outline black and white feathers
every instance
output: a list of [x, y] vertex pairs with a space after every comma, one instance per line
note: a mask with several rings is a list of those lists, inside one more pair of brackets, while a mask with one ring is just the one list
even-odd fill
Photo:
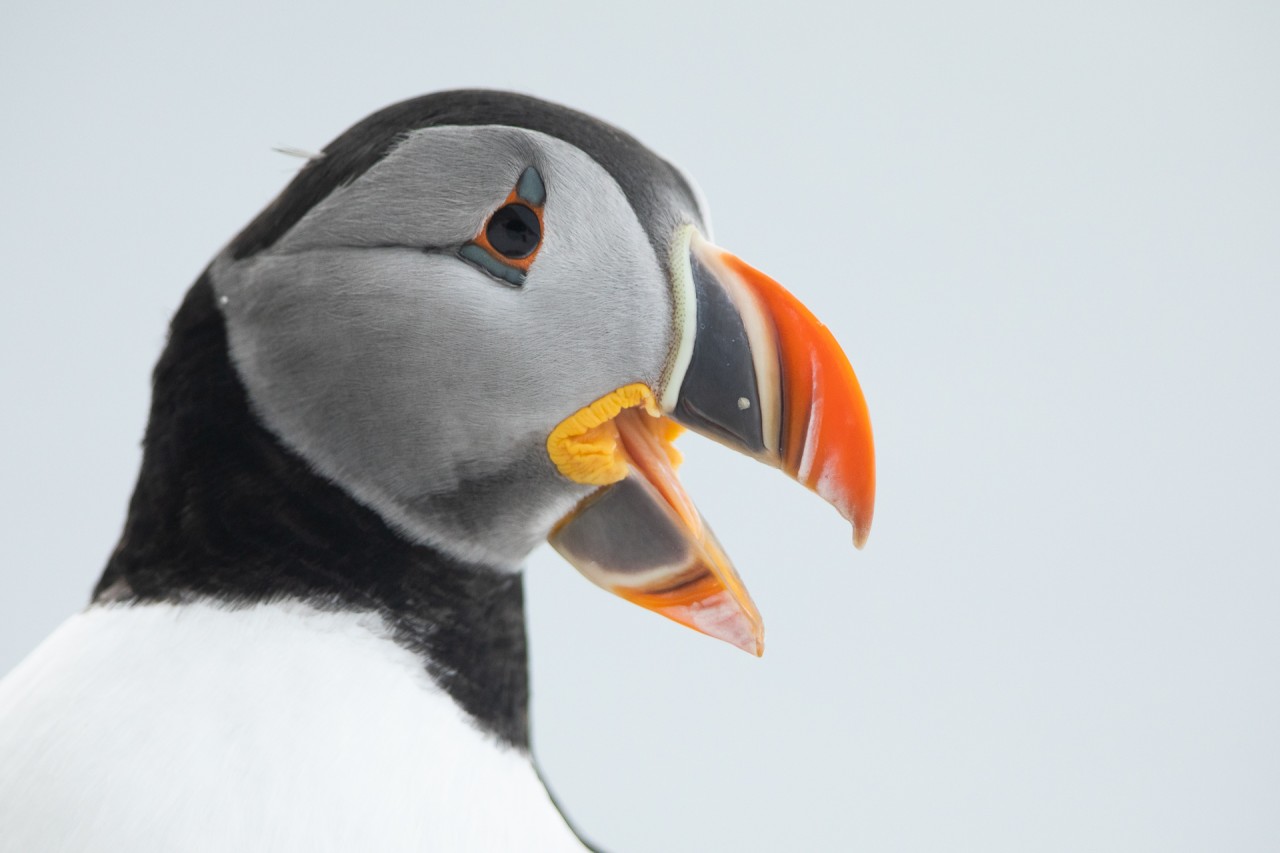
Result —
[[[676, 225], [705, 220], [694, 191], [679, 172], [622, 132], [587, 116], [525, 96], [463, 90], [409, 100], [371, 115], [331, 143], [212, 263], [186, 295], [157, 368], [142, 467], [124, 531], [85, 612], [74, 617], [0, 685], [0, 850], [564, 849], [580, 846], [549, 800], [528, 759], [528, 690], [519, 561], [589, 489], [558, 476], [541, 446], [556, 421], [603, 393], [632, 381], [656, 382], [673, 345], [664, 263]], [[457, 254], [527, 168], [536, 168], [546, 188], [544, 244], [523, 288], [503, 287]]]

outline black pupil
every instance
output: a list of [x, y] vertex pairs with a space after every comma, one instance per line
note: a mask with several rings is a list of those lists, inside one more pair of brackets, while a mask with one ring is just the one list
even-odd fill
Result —
[[528, 257], [538, 246], [540, 239], [540, 223], [535, 213], [527, 206], [520, 204], [509, 204], [496, 211], [490, 220], [486, 230], [486, 236], [492, 248], [507, 258], [520, 259]]

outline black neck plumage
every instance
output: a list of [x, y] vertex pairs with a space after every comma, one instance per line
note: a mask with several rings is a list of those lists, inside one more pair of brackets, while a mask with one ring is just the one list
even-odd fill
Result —
[[373, 611], [384, 615], [397, 641], [420, 655], [433, 678], [485, 728], [504, 741], [527, 749], [527, 664], [521, 576], [459, 561], [428, 546], [412, 543], [282, 445], [252, 414], [244, 388], [231, 363], [225, 327], [206, 273], [191, 289], [172, 323], [168, 344], [155, 370], [152, 405], [141, 470], [121, 539], [95, 591], [95, 601], [180, 602], [204, 597], [234, 608], [282, 598], [301, 599], [322, 608]]

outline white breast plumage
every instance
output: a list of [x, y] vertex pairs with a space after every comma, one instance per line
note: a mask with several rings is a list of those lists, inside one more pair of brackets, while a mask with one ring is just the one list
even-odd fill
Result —
[[483, 733], [427, 675], [419, 658], [390, 640], [377, 616], [320, 612], [300, 604], [278, 603], [235, 609], [190, 603], [95, 607], [70, 619], [0, 685], [0, 851], [325, 851], [582, 850], [545, 792], [528, 757]]

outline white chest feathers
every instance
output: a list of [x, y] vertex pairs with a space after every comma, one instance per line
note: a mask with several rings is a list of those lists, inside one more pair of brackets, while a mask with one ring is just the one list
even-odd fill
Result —
[[0, 851], [36, 851], [530, 851], [583, 849], [556, 811], [526, 755], [485, 736], [427, 675], [419, 658], [385, 638], [378, 619], [277, 603], [233, 611], [206, 604], [93, 608], [69, 620], [0, 684]]

